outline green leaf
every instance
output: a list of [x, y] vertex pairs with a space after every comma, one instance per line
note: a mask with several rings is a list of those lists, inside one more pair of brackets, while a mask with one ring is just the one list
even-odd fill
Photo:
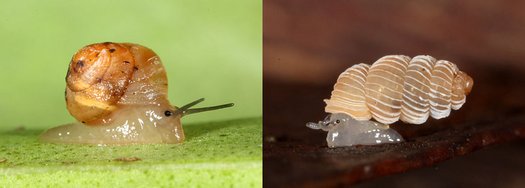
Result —
[[218, 187], [262, 187], [262, 117], [215, 122], [191, 124], [184, 126], [188, 139], [182, 144], [173, 145], [167, 144], [148, 145], [114, 146], [75, 145], [42, 143], [37, 140], [38, 136], [44, 130], [16, 130], [0, 133], [0, 185], [8, 187], [23, 187], [46, 186], [57, 187], [99, 186], [108, 187], [113, 186], [174, 187], [187, 186]]

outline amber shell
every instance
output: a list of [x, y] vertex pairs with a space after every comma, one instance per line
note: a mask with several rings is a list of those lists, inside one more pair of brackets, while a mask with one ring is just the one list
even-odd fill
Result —
[[66, 90], [65, 95], [68, 111], [79, 121], [88, 125], [96, 125], [104, 122], [111, 121], [110, 115], [122, 105], [141, 104], [152, 104], [166, 102], [167, 88], [167, 78], [165, 70], [158, 56], [152, 50], [140, 45], [128, 43], [118, 43], [106, 42], [93, 44], [86, 46], [81, 49], [73, 56], [69, 66], [66, 78]]

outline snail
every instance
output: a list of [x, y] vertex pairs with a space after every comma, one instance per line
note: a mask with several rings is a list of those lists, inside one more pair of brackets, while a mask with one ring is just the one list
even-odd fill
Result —
[[184, 142], [185, 137], [180, 119], [184, 116], [189, 114], [231, 107], [233, 103], [201, 108], [190, 108], [204, 100], [204, 97], [181, 107], [172, 106], [167, 99], [167, 75], [159, 57], [152, 50], [138, 44], [105, 42], [88, 45], [79, 50], [72, 58], [67, 71], [65, 97], [68, 111], [78, 122], [72, 123], [49, 129], [39, 137], [43, 142], [109, 145], [143, 144], [166, 143], [172, 144]]
[[[466, 97], [470, 92], [473, 86], [473, 79], [465, 73], [459, 70], [455, 64], [445, 60], [439, 60], [427, 55], [422, 55], [412, 58], [401, 55], [389, 55], [381, 58], [370, 66], [363, 63], [354, 65], [346, 70], [339, 76], [329, 99], [323, 100], [326, 104], [325, 111], [330, 114], [324, 120], [317, 123], [309, 122], [306, 126], [313, 129], [321, 129], [328, 132], [327, 141], [329, 147], [334, 147], [360, 145], [369, 145], [385, 143], [394, 143], [404, 141], [401, 135], [394, 130], [389, 128], [389, 124], [395, 123], [399, 120], [411, 124], [420, 124], [425, 123], [429, 116], [435, 119], [441, 119], [449, 116], [451, 109], [459, 110], [466, 101]], [[371, 121], [373, 117], [377, 122]]]

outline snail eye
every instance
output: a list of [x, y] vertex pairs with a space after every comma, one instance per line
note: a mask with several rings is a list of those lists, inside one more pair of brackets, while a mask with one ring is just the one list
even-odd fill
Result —
[[171, 111], [166, 111], [164, 112], [165, 116], [169, 117], [170, 116], [173, 114]]
[[340, 120], [336, 120], [335, 123], [338, 124], [340, 123]]

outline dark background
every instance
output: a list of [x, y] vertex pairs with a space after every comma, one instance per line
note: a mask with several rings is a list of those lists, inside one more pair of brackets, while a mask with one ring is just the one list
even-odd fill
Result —
[[[317, 179], [328, 181], [349, 178], [348, 169], [340, 169], [345, 165], [351, 166], [352, 162], [340, 156], [352, 153], [351, 149], [335, 150], [326, 149], [326, 132], [312, 130], [305, 127], [305, 122], [321, 120], [325, 116], [323, 99], [328, 98], [338, 75], [348, 67], [357, 63], [372, 63], [383, 55], [400, 54], [411, 56], [426, 55], [455, 62], [460, 69], [473, 77], [475, 83], [472, 93], [467, 98], [467, 102], [459, 111], [453, 111], [448, 118], [441, 120], [431, 120], [419, 127], [397, 123], [393, 126], [410, 140], [440, 132], [484, 125], [496, 126], [504, 121], [511, 121], [515, 124], [524, 124], [525, 94], [525, 18], [525, 1], [361, 1], [265, 0], [263, 4], [263, 58], [264, 98], [263, 102], [264, 120], [264, 186], [309, 185]], [[457, 185], [474, 186], [520, 187], [525, 185], [525, 161], [525, 144], [523, 140], [476, 147], [488, 148], [443, 162], [422, 165], [426, 167], [382, 178], [363, 178], [358, 181], [362, 187], [389, 186], [393, 187], [414, 186], [440, 187]], [[344, 185], [357, 182], [344, 182], [325, 185]], [[358, 147], [362, 150], [369, 150], [369, 147]]]

